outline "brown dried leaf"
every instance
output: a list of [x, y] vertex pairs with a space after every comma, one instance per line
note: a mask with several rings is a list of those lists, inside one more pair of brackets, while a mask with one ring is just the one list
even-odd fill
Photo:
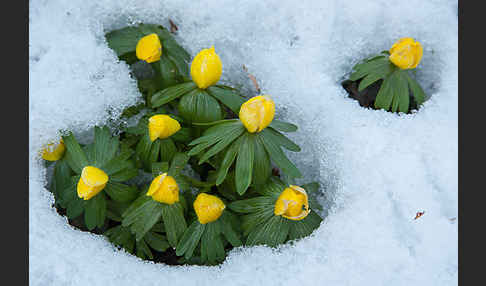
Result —
[[261, 91], [261, 90], [256, 79], [252, 74], [248, 73], [248, 70], [246, 66], [244, 65], [243, 64], [243, 69], [246, 73], [247, 71], [248, 76], [251, 80], [257, 92], [260, 93]]
[[415, 217], [414, 220], [415, 220], [421, 217], [425, 212], [426, 211], [419, 212], [421, 211], [417, 212]]
[[172, 33], [176, 33], [178, 30], [178, 28], [176, 24], [170, 19], [169, 18], [170, 28], [170, 32]]

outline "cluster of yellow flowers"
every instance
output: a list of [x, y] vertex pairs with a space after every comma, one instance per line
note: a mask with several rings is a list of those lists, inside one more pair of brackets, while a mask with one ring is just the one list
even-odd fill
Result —
[[[254, 133], [260, 132], [270, 125], [275, 115], [275, 104], [269, 95], [260, 95], [250, 99], [240, 106], [239, 118], [248, 132]], [[222, 63], [213, 46], [211, 48], [201, 50], [192, 61], [190, 71], [192, 79], [200, 89], [205, 89], [218, 82], [222, 74]], [[303, 188], [291, 185], [282, 191], [275, 204], [274, 214], [292, 220], [303, 220], [310, 212], [307, 193]], [[393, 45], [389, 51], [389, 60], [401, 69], [411, 69], [417, 67], [422, 57], [423, 51], [421, 44], [410, 38], [402, 38]], [[87, 201], [104, 189], [109, 179], [108, 175], [102, 170], [93, 166], [87, 166], [82, 169], [81, 176], [77, 185], [77, 195]], [[179, 201], [179, 188], [175, 179], [164, 172], [153, 180], [146, 195], [152, 197], [153, 200], [167, 204], [173, 204]], [[200, 224], [205, 224], [217, 220], [225, 208], [223, 201], [216, 196], [200, 192], [193, 205]], [[179, 122], [168, 115], [158, 115], [149, 118], [148, 127], [150, 140], [163, 139], [170, 137], [181, 129]], [[158, 35], [154, 33], [141, 38], [136, 47], [136, 56], [150, 64], [159, 60], [162, 54], [162, 46]], [[42, 158], [49, 161], [61, 160], [66, 149], [62, 140], [57, 144], [50, 144], [42, 151]]]

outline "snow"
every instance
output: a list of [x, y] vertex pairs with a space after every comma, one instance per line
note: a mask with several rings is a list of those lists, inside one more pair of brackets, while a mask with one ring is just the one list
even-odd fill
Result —
[[[77, 1], [43, 0], [30, 3], [29, 32], [30, 148], [29, 189], [29, 278], [31, 285], [203, 285], [387, 285], [457, 285], [458, 275], [458, 189], [457, 162], [458, 36], [457, 1], [421, 0], [395, 1], [284, 1], [280, 0], [222, 1], [133, 1], [119, 0]], [[82, 136], [90, 127], [115, 119], [123, 108], [134, 103], [141, 98], [124, 62], [119, 62], [104, 40], [104, 31], [139, 22], [168, 24], [169, 17], [179, 26], [178, 40], [193, 56], [201, 49], [214, 45], [223, 62], [223, 80], [241, 86], [247, 94], [254, 94], [253, 85], [242, 68], [243, 63], [258, 80], [263, 92], [271, 95], [277, 104], [277, 117], [299, 124], [300, 131], [290, 136], [303, 148], [302, 153], [288, 154], [304, 172], [306, 181], [321, 180], [326, 219], [312, 236], [276, 249], [261, 246], [233, 250], [223, 264], [217, 267], [173, 266], [149, 263], [117, 250], [101, 236], [75, 230], [52, 208], [53, 196], [44, 188], [46, 171], [37, 152], [44, 145], [58, 139], [58, 130], [69, 129]], [[400, 115], [364, 109], [347, 96], [340, 83], [359, 59], [389, 48], [399, 37], [412, 36], [424, 45], [424, 56], [416, 75], [430, 98], [416, 114]], [[423, 216], [414, 221], [415, 213], [425, 211]]]

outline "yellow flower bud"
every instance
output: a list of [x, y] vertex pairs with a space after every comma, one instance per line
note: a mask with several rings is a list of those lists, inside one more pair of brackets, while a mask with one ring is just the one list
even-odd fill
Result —
[[44, 160], [51, 161], [55, 161], [60, 160], [63, 156], [65, 152], [66, 149], [62, 139], [61, 139], [59, 143], [57, 144], [52, 143], [47, 145], [47, 146], [42, 152], [42, 157]]
[[294, 185], [290, 185], [281, 193], [275, 204], [274, 213], [276, 215], [280, 215], [285, 218], [292, 220], [302, 220], [310, 213], [308, 201], [308, 197], [306, 191], [302, 188]]
[[149, 63], [155, 62], [159, 60], [162, 54], [162, 46], [159, 38], [157, 34], [153, 33], [148, 35], [141, 38], [137, 44], [136, 49], [136, 55], [138, 59], [143, 60]]
[[394, 44], [389, 51], [390, 55], [389, 57], [390, 61], [401, 69], [412, 69], [416, 67], [421, 60], [423, 53], [423, 49], [420, 43], [413, 40], [413, 38], [402, 38]]
[[265, 95], [260, 95], [250, 99], [246, 102], [242, 104], [239, 113], [239, 117], [246, 129], [251, 133], [260, 132], [269, 125], [272, 121], [274, 117], [275, 113], [275, 105], [273, 101], [269, 96]]
[[171, 136], [181, 129], [181, 127], [178, 121], [174, 119], [167, 115], [155, 115], [151, 117], [150, 116], [148, 126], [150, 139], [153, 143], [157, 138], [163, 139], [167, 138]]
[[193, 204], [196, 214], [200, 223], [204, 224], [215, 221], [222, 215], [222, 213], [226, 206], [218, 197], [213, 195], [209, 195], [205, 193], [200, 193], [197, 197]]
[[100, 192], [104, 189], [109, 178], [107, 174], [102, 170], [98, 168], [91, 166], [87, 166], [82, 169], [81, 177], [77, 185], [77, 191], [78, 197], [82, 198], [85, 200], [89, 200]]
[[193, 80], [200, 89], [204, 89], [218, 82], [221, 76], [222, 72], [222, 63], [218, 55], [215, 53], [214, 46], [209, 49], [204, 49], [199, 52], [193, 60], [191, 64], [191, 76]]
[[151, 196], [153, 200], [163, 203], [168, 204], [173, 204], [179, 201], [179, 188], [174, 178], [166, 174], [168, 173], [163, 173], [155, 178], [152, 182], [146, 195]]

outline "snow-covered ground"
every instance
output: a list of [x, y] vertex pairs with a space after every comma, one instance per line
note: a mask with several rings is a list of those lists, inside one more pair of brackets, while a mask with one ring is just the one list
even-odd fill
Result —
[[[457, 111], [458, 93], [458, 32], [457, 1], [423, 0], [391, 1], [334, 0], [296, 1], [269, 0], [236, 1], [232, 0], [196, 1], [136, 1], [114, 0], [81, 1], [41, 0], [30, 2], [29, 49], [30, 130], [29, 217], [29, 272], [31, 285], [281, 285], [457, 285], [458, 275], [458, 205], [458, 143]], [[178, 40], [193, 56], [201, 49], [214, 45], [223, 62], [223, 80], [242, 85], [245, 92], [252, 93], [252, 84], [242, 69], [243, 63], [258, 80], [264, 92], [272, 95], [278, 105], [277, 116], [298, 124], [301, 130], [291, 136], [304, 150], [290, 156], [305, 173], [305, 181], [321, 180], [328, 216], [312, 236], [274, 250], [264, 247], [234, 249], [220, 267], [177, 267], [145, 262], [116, 249], [103, 237], [75, 230], [52, 208], [53, 198], [44, 188], [46, 171], [36, 152], [46, 143], [57, 138], [58, 129], [69, 129], [81, 133], [97, 123], [104, 123], [140, 97], [125, 62], [119, 62], [104, 40], [104, 31], [122, 27], [132, 22], [161, 23], [167, 26], [169, 17], [180, 26]], [[390, 113], [363, 109], [353, 100], [348, 98], [339, 83], [360, 58], [389, 48], [399, 37], [412, 36], [424, 45], [424, 56], [417, 73], [424, 88], [431, 97], [417, 114], [399, 116]], [[418, 220], [413, 219], [417, 211], [426, 211]]]

